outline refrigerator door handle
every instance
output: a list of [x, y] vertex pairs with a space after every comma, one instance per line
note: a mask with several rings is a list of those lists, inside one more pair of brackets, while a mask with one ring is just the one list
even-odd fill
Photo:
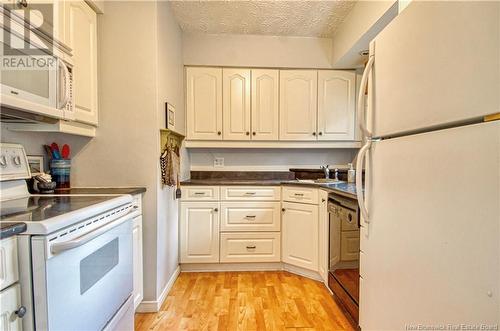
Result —
[[368, 210], [367, 209], [365, 203], [363, 189], [362, 180], [363, 164], [365, 157], [366, 153], [367, 153], [371, 146], [371, 140], [367, 140], [365, 144], [360, 150], [357, 157], [356, 168], [356, 193], [358, 202], [360, 209], [361, 214], [365, 223], [370, 223]]
[[372, 138], [372, 132], [368, 131], [366, 120], [363, 103], [364, 99], [364, 92], [366, 89], [368, 82], [368, 78], [371, 71], [373, 67], [375, 57], [372, 54], [369, 58], [368, 62], [362, 76], [358, 94], [357, 111], [357, 116], [360, 128], [364, 135], [368, 138]]

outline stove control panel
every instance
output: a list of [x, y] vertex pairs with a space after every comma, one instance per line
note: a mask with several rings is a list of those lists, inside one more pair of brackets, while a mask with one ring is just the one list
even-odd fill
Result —
[[0, 181], [14, 180], [21, 179], [27, 179], [31, 177], [30, 169], [27, 157], [24, 149], [22, 145], [18, 144], [0, 143]]

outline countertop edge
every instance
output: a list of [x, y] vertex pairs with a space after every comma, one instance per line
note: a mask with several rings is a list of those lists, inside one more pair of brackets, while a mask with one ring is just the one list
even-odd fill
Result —
[[28, 226], [24, 223], [19, 222], [21, 223], [5, 223], [1, 225], [5, 225], [5, 228], [1, 228], [0, 237], [0, 239], [6, 239], [11, 237], [22, 233], [26, 231], [27, 227]]

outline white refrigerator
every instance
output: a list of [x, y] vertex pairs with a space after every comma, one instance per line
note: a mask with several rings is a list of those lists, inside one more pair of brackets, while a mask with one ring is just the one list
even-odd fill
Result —
[[[368, 84], [367, 108], [358, 107], [358, 118], [368, 140], [358, 154], [357, 171], [357, 185], [361, 185], [361, 170], [364, 165], [366, 175], [364, 193], [358, 186], [358, 199], [362, 216], [360, 240], [360, 326], [362, 330], [454, 330], [458, 327], [471, 327], [467, 330], [499, 329], [500, 315], [500, 120], [485, 121], [485, 117], [495, 119], [500, 111], [500, 2], [426, 2], [414, 1], [371, 42], [369, 61], [363, 76], [361, 90]], [[364, 93], [360, 92], [358, 104], [363, 104]]]

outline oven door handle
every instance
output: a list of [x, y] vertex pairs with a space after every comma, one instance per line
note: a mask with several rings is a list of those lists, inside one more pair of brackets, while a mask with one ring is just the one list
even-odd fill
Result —
[[55, 243], [51, 245], [50, 250], [52, 254], [56, 254], [79, 247], [103, 234], [108, 231], [117, 226], [125, 222], [134, 218], [140, 214], [137, 212], [133, 212], [123, 216], [112, 222], [102, 226], [94, 230], [75, 239], [59, 243]]

